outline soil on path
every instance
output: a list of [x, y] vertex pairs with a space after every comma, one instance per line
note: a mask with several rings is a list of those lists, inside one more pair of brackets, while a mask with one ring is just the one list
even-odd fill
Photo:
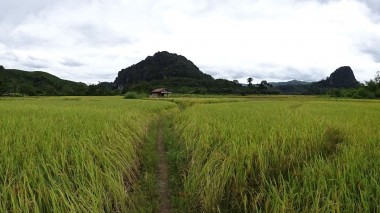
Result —
[[158, 185], [159, 205], [158, 212], [163, 213], [168, 213], [172, 212], [171, 206], [170, 203], [170, 196], [169, 183], [168, 185], [169, 179], [169, 169], [166, 152], [165, 151], [164, 143], [163, 138], [163, 129], [160, 122], [158, 126], [157, 142], [158, 164], [158, 181]]

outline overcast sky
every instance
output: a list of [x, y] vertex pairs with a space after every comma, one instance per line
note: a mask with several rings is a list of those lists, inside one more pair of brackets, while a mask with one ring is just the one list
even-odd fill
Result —
[[39, 0], [0, 0], [0, 64], [7, 68], [15, 68], [33, 71], [42, 70], [66, 79], [88, 83], [96, 83], [100, 81], [114, 81], [118, 71], [142, 60], [158, 51], [167, 51], [183, 55], [193, 62], [204, 72], [216, 78], [238, 79], [241, 83], [245, 83], [248, 77], [253, 77], [256, 83], [261, 80], [280, 81], [295, 79], [309, 81], [316, 81], [326, 77], [337, 68], [344, 65], [351, 66], [358, 80], [362, 81], [372, 79], [380, 68], [380, 0], [185, 0]]

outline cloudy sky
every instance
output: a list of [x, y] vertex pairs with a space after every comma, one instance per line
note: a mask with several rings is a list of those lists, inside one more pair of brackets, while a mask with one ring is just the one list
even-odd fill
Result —
[[196, 64], [200, 69], [216, 78], [238, 79], [243, 84], [248, 77], [253, 77], [256, 83], [261, 80], [278, 81], [295, 79], [309, 81], [316, 81], [326, 77], [337, 68], [344, 65], [350, 65], [359, 81], [370, 80], [380, 68], [380, 0], [374, 0], [145, 0], [0, 0], [0, 62], [4, 67], [28, 70], [42, 70], [66, 79], [91, 83], [114, 80], [118, 71], [142, 60], [158, 51], [167, 51], [183, 55]]

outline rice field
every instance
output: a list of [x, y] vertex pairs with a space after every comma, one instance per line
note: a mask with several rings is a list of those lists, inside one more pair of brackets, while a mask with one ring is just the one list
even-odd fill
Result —
[[186, 204], [185, 208], [208, 212], [380, 212], [380, 102], [338, 101], [317, 99], [289, 98], [287, 99], [257, 99], [252, 101], [239, 103], [224, 103], [204, 105], [196, 105], [187, 109], [174, 119], [174, 126], [182, 150], [180, 155], [185, 163], [181, 171], [183, 178], [181, 191], [182, 205]]
[[138, 212], [145, 207], [134, 187], [139, 171], [140, 163], [138, 154], [151, 122], [159, 116], [165, 110], [175, 107], [173, 103], [165, 102], [134, 100], [124, 100], [120, 97], [64, 97], [54, 98], [0, 99], [0, 212]]
[[345, 99], [337, 100], [317, 97], [265, 96], [248, 97], [194, 97], [142, 100], [127, 100], [120, 97], [80, 97], [6, 98], [0, 99], [0, 212], [159, 212], [156, 174], [157, 166], [156, 133], [161, 128], [168, 158], [171, 206], [173, 212], [380, 212], [380, 101], [357, 101]]

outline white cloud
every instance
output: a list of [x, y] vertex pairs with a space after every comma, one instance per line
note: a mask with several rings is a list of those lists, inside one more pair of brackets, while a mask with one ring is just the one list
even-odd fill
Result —
[[165, 50], [183, 55], [190, 59], [204, 71], [218, 77], [243, 80], [252, 75], [258, 81], [264, 79], [289, 80], [295, 78], [301, 80], [318, 80], [327, 76], [339, 66], [350, 65], [360, 81], [372, 78], [375, 72], [380, 69], [379, 51], [380, 22], [378, 18], [380, 13], [379, 1], [329, 0], [320, 1], [304, 0], [270, 0], [210, 1], [200, 0], [184, 1], [164, 0], [160, 1], [148, 0], [141, 1], [121, 0], [76, 0], [60, 1], [36, 0], [28, 2], [0, 0], [0, 8], [10, 8], [0, 16], [0, 27], [8, 32], [0, 35], [0, 62], [6, 67], [12, 67], [30, 70], [43, 69], [62, 78], [86, 82], [113, 81], [119, 70], [131, 65], [160, 50]]

